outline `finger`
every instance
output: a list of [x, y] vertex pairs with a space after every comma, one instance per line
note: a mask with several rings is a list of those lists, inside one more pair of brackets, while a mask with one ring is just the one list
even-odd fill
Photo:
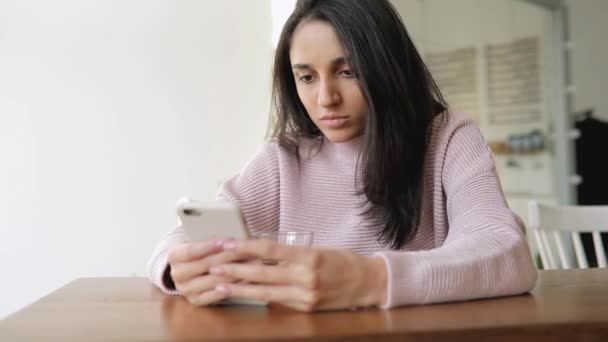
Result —
[[228, 297], [225, 293], [214, 290], [210, 291], [206, 291], [199, 294], [187, 297], [188, 301], [194, 305], [199, 306], [204, 306], [213, 304]]
[[187, 282], [176, 284], [176, 289], [184, 296], [188, 297], [193, 295], [197, 295], [203, 292], [214, 290], [217, 285], [224, 283], [231, 283], [235, 281], [235, 279], [228, 277], [213, 275], [206, 275], [197, 277]]
[[223, 240], [214, 239], [212, 240], [193, 242], [185, 242], [172, 247], [169, 252], [168, 261], [170, 264], [175, 263], [187, 262], [199, 259], [213, 253], [220, 251]]
[[208, 273], [210, 267], [223, 264], [232, 263], [242, 259], [235, 251], [226, 251], [212, 254], [195, 261], [174, 264], [171, 268], [171, 276], [174, 282], [185, 282], [204, 274]]
[[216, 291], [228, 296], [243, 298], [256, 299], [261, 301], [282, 303], [311, 302], [310, 293], [304, 289], [294, 286], [277, 286], [253, 284], [221, 284], [216, 287]]
[[219, 276], [223, 276], [245, 280], [249, 282], [278, 285], [293, 285], [308, 288], [315, 288], [316, 284], [315, 274], [308, 268], [302, 265], [296, 264], [290, 264], [283, 266], [269, 266], [255, 263], [239, 264], [231, 263], [212, 267], [209, 273]]
[[284, 245], [272, 240], [256, 239], [249, 240], [229, 241], [221, 244], [225, 251], [231, 250], [235, 251], [244, 258], [251, 258], [255, 257], [260, 258], [268, 258], [283, 261], [303, 263], [309, 264], [315, 261], [318, 253], [311, 253], [315, 250], [309, 247], [303, 246]]

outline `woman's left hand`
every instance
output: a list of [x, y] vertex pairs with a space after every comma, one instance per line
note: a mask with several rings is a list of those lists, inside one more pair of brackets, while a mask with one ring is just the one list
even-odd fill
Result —
[[387, 273], [385, 264], [381, 257], [363, 256], [345, 249], [327, 249], [298, 246], [286, 246], [270, 240], [242, 240], [225, 242], [223, 248], [234, 251], [243, 259], [258, 258], [264, 260], [270, 259], [278, 262], [271, 266], [260, 263], [233, 263], [216, 266], [210, 269], [210, 273], [244, 280], [244, 283], [219, 284], [215, 290], [222, 293], [227, 297], [231, 296], [254, 299], [276, 303], [302, 311], [310, 311], [379, 306], [385, 301], [386, 293]]

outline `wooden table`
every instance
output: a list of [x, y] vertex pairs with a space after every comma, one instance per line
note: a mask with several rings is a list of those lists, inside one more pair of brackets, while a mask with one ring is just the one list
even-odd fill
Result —
[[347, 340], [402, 341], [406, 338], [413, 341], [465, 341], [506, 340], [529, 341], [549, 340], [554, 341], [608, 341], [608, 270], [590, 269], [591, 270], [541, 271], [537, 288], [531, 294], [513, 297], [446, 304], [406, 307], [385, 311], [377, 309], [306, 314], [282, 308], [250, 307], [244, 306], [197, 308], [187, 303], [183, 298], [165, 296], [142, 278], [85, 278], [74, 281], [0, 322], [0, 341], [37, 341], [42, 340], [65, 341], [165, 341], [232, 340], [263, 341], [296, 339], [300, 341], [332, 341]]

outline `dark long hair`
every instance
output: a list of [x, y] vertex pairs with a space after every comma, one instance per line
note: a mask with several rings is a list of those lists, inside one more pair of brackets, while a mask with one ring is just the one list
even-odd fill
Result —
[[388, 0], [298, 0], [294, 11], [286, 22], [277, 46], [273, 69], [273, 102], [274, 116], [271, 122], [270, 136], [278, 141], [279, 145], [296, 155], [299, 161], [298, 137], [314, 138], [323, 135], [310, 118], [298, 95], [289, 56], [291, 37], [298, 24], [308, 20], [322, 20], [333, 26], [351, 62], [350, 66], [357, 77], [360, 89], [367, 102], [369, 109], [363, 134], [363, 147], [359, 161], [363, 183], [360, 192], [365, 195], [369, 203], [362, 215], [379, 225], [378, 240], [394, 249], [400, 249], [415, 236], [420, 221], [423, 186], [423, 169], [430, 133], [430, 125], [435, 115], [445, 115], [447, 106], [437, 86], [410, 38], [400, 17]]

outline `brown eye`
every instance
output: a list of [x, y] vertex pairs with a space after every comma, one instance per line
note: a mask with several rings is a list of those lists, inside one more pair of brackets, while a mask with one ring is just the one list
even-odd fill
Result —
[[299, 80], [305, 83], [309, 83], [312, 82], [313, 78], [312, 75], [301, 75], [303, 76], [299, 76]]
[[340, 74], [348, 78], [354, 77], [354, 75], [352, 71], [348, 69], [343, 69], [345, 70], [340, 71]]

